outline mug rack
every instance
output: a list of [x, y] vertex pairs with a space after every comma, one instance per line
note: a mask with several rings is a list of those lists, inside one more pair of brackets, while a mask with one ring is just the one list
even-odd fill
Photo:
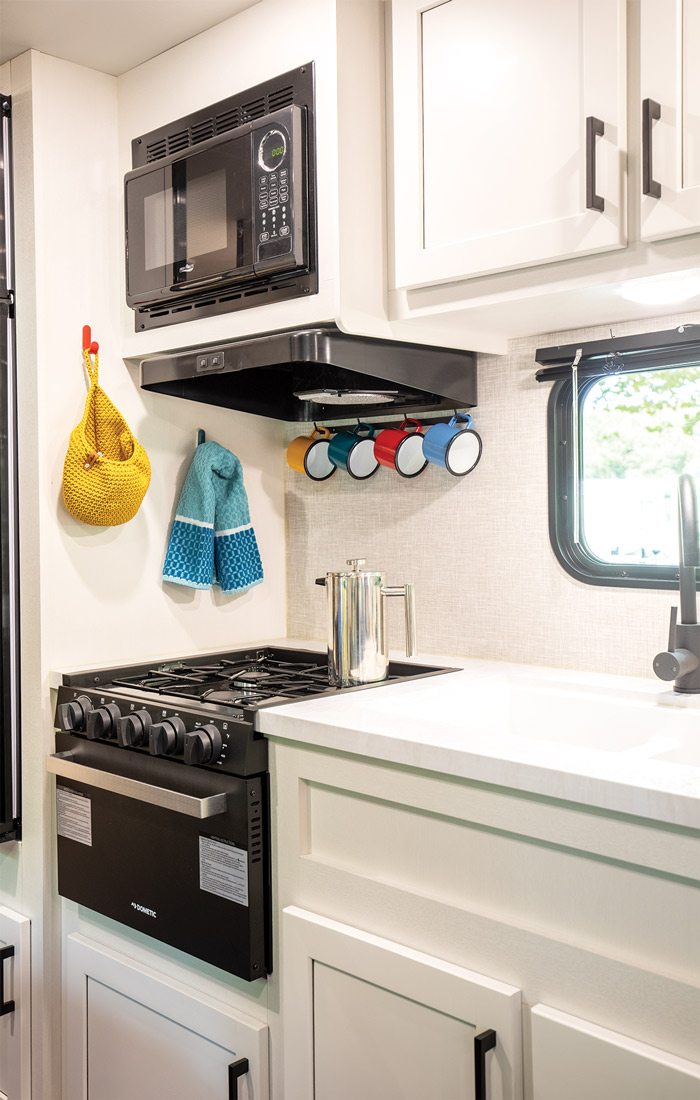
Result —
[[385, 417], [372, 422], [355, 418], [330, 427], [315, 422], [309, 435], [295, 437], [287, 446], [287, 464], [291, 469], [313, 481], [327, 481], [338, 471], [356, 481], [367, 481], [383, 466], [404, 479], [416, 479], [430, 464], [443, 469], [451, 476], [462, 477], [472, 472], [480, 461], [483, 448], [481, 437], [472, 427], [472, 418], [469, 413], [455, 409], [451, 419], [431, 419], [426, 423], [407, 417], [400, 419]]

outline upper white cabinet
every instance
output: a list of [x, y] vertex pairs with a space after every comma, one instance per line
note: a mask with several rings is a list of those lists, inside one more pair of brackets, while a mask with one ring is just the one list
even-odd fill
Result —
[[489, 0], [392, 0], [392, 28], [393, 287], [408, 287], [514, 268], [621, 247], [626, 243], [624, 168], [626, 117], [626, 55], [625, 4], [619, 0]]
[[698, 61], [700, 46], [700, 0], [641, 0], [640, 16], [641, 44], [642, 149], [643, 153], [641, 223], [642, 238], [649, 241], [698, 231], [700, 227], [700, 67]]

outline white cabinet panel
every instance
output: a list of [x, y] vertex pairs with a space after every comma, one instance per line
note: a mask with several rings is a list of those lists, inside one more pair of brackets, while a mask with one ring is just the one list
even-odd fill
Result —
[[[394, 231], [395, 286], [408, 286], [524, 266], [624, 245], [625, 53], [624, 4], [607, 0], [535, 0], [524, 5], [520, 0], [452, 0], [439, 4], [416, 0], [394, 0], [392, 12]], [[605, 131], [592, 142], [595, 165], [594, 192], [604, 200], [604, 210], [587, 208], [587, 117], [601, 120]]]
[[648, 100], [654, 109], [648, 134], [642, 119], [642, 142], [647, 148], [652, 187], [642, 179], [642, 188], [656, 193], [642, 195], [641, 216], [641, 234], [644, 241], [696, 232], [700, 229], [700, 67], [697, 62], [700, 49], [700, 0], [641, 0], [640, 80], [642, 101]]
[[167, 1096], [169, 1100], [187, 1100], [205, 1096], [210, 1100], [268, 1100], [268, 1026], [126, 959], [77, 935], [69, 937], [66, 955], [67, 987], [64, 1021], [66, 1064], [66, 1100], [119, 1100]]
[[700, 1096], [700, 1066], [628, 1037], [540, 1004], [534, 1007], [531, 1014], [532, 1038], [533, 1100], [618, 1100], [697, 1100]]
[[[455, 1097], [465, 1100], [475, 1096], [476, 1062], [484, 1067], [488, 1100], [518, 1100], [522, 1096], [520, 994], [516, 988], [395, 943], [291, 906], [283, 912], [283, 993], [285, 1100], [421, 1100], [426, 1096]], [[475, 1057], [475, 1037], [495, 1031], [495, 1045], [480, 1058]]]
[[0, 1100], [31, 1100], [31, 946], [30, 937], [31, 923], [28, 919], [4, 907], [0, 907], [0, 944], [2, 975], [2, 1006], [4, 1010], [0, 1018]]

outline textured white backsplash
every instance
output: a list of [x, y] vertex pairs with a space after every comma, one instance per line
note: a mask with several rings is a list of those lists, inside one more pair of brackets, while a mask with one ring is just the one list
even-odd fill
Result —
[[[546, 413], [550, 385], [535, 383], [534, 348], [609, 337], [609, 326], [512, 341], [508, 356], [479, 356], [479, 403], [472, 416], [485, 445], [481, 461], [472, 474], [458, 479], [431, 465], [415, 480], [404, 480], [383, 467], [365, 483], [355, 482], [341, 470], [325, 483], [314, 483], [289, 468], [286, 473], [288, 635], [311, 640], [325, 638], [325, 593], [313, 581], [327, 571], [342, 568], [348, 557], [366, 557], [367, 567], [385, 570], [389, 584], [416, 582], [418, 647], [420, 652], [491, 658], [636, 675], [650, 675], [653, 655], [665, 647], [673, 592], [594, 587], [576, 581], [561, 568], [551, 549], [548, 532]], [[687, 314], [613, 326], [615, 336], [669, 328], [681, 323], [700, 322], [700, 314]], [[402, 601], [390, 601], [390, 645], [402, 646]], [[307, 431], [305, 424], [288, 428], [287, 439]]]

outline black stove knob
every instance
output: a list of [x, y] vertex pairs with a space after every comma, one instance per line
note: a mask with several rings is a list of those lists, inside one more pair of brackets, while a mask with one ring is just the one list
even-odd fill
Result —
[[151, 727], [149, 737], [149, 752], [153, 755], [172, 755], [181, 753], [185, 737], [185, 724], [181, 718], [173, 716]]
[[87, 717], [86, 732], [88, 739], [112, 739], [116, 738], [121, 713], [118, 706], [112, 702], [90, 712]]
[[223, 743], [221, 734], [216, 726], [212, 724], [207, 724], [187, 734], [185, 738], [184, 755], [186, 764], [208, 764], [215, 763], [221, 755]]
[[131, 713], [121, 719], [118, 728], [118, 736], [119, 744], [123, 747], [145, 746], [149, 744], [149, 732], [151, 728], [151, 717], [148, 711], [140, 710]]
[[80, 732], [84, 730], [88, 715], [93, 711], [92, 701], [86, 696], [80, 694], [77, 698], [66, 703], [58, 704], [56, 715], [56, 723], [64, 732]]

